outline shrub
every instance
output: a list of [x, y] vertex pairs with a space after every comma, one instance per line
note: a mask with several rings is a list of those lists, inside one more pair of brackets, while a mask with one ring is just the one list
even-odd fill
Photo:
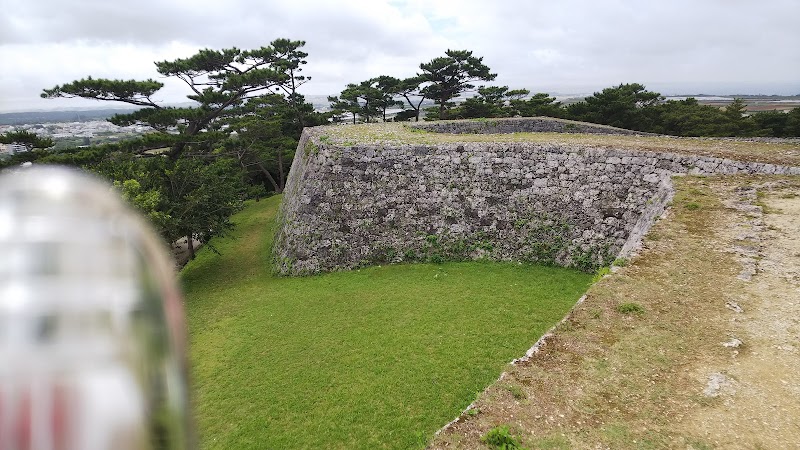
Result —
[[498, 426], [487, 432], [480, 440], [493, 449], [504, 450], [524, 449], [514, 436], [510, 432], [508, 426]]

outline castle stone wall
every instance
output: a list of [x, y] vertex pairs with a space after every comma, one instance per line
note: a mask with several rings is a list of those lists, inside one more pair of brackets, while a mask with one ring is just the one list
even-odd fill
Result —
[[620, 135], [651, 135], [653, 134], [596, 124], [544, 117], [511, 118], [482, 119], [467, 121], [450, 121], [416, 122], [408, 126], [432, 132], [456, 134], [501, 134], [531, 132], [545, 132]]
[[551, 263], [588, 270], [612, 261], [623, 248], [628, 252], [670, 200], [671, 176], [678, 174], [738, 174], [743, 173], [800, 174], [800, 168], [734, 161], [710, 157], [565, 144], [515, 143], [475, 143], [424, 145], [332, 145], [319, 139], [322, 130], [314, 128], [305, 130], [295, 156], [284, 197], [274, 251], [279, 271], [286, 274], [305, 274], [386, 263], [464, 259], [518, 260]]

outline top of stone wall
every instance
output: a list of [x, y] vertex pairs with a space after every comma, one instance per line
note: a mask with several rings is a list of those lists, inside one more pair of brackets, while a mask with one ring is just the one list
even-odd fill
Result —
[[558, 119], [537, 117], [426, 122], [413, 123], [403, 122], [327, 125], [304, 129], [304, 133], [311, 145], [304, 149], [313, 152], [316, 147], [359, 147], [368, 148], [409, 146], [436, 146], [447, 144], [484, 143], [488, 146], [520, 142], [528, 142], [543, 145], [568, 145], [574, 148], [606, 148], [712, 157], [745, 162], [754, 162], [790, 166], [800, 166], [800, 140], [771, 138], [699, 138], [679, 137], [641, 133], [602, 125]]
[[597, 124], [545, 117], [523, 117], [519, 118], [505, 118], [466, 120], [443, 121], [416, 123], [408, 125], [412, 128], [438, 133], [463, 134], [498, 134], [539, 132], [562, 133], [598, 134], [611, 135], [648, 135], [653, 136], [655, 134], [635, 131]]

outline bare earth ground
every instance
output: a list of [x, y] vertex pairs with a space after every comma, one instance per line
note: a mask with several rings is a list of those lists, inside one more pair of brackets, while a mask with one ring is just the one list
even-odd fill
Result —
[[536, 355], [524, 363], [508, 367], [506, 374], [478, 397], [474, 407], [432, 441], [431, 448], [486, 448], [480, 438], [493, 428], [505, 424], [521, 445], [530, 448], [700, 448], [800, 448], [800, 177], [688, 177], [675, 179], [678, 191], [669, 212], [649, 232], [641, 252], [631, 263], [597, 283]]

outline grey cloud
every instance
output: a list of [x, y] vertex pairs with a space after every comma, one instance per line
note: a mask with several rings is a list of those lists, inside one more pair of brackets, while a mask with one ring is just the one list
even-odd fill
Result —
[[209, 28], [225, 16], [218, 12], [225, 10], [218, 5], [203, 6], [199, 1], [194, 7], [176, 2], [153, 0], [140, 0], [136, 2], [120, 2], [97, 0], [85, 0], [71, 1], [49, 0], [32, 1], [24, 0], [6, 0], [13, 4], [4, 8], [3, 29], [5, 43], [56, 43], [81, 40], [104, 42], [120, 42], [147, 45], [158, 45], [174, 40], [197, 41], [208, 35]]
[[[470, 45], [487, 55], [487, 62], [501, 75], [498, 81], [515, 80], [535, 89], [537, 83], [551, 86], [566, 82], [600, 85], [630, 81], [686, 81], [701, 82], [708, 86], [718, 81], [756, 81], [787, 84], [800, 82], [800, 54], [780, 50], [800, 48], [800, 34], [793, 23], [800, 12], [800, 4], [794, 0], [777, 0], [768, 2], [675, 0], [668, 2], [645, 2], [623, 1], [607, 2], [566, 0], [557, 2], [498, 2], [491, 8], [481, 9], [481, 2], [469, 1], [462, 5], [469, 18], [481, 13], [482, 20], [469, 20], [475, 39], [471, 40], [468, 33], [463, 33]], [[561, 57], [546, 64], [531, 57], [538, 50], [550, 50]]]
[[407, 34], [395, 27], [399, 24], [382, 22], [363, 12], [363, 8], [336, 2], [263, 2], [227, 1], [222, 7], [219, 2], [197, 1], [188, 8], [188, 2], [166, 2], [159, 0], [142, 0], [123, 6], [118, 2], [103, 0], [85, 0], [74, 2], [55, 0], [28, 1], [10, 0], [12, 4], [5, 8], [0, 27], [3, 44], [58, 43], [69, 41], [121, 42], [155, 46], [172, 41], [188, 42], [200, 46], [225, 47], [259, 47], [278, 37], [306, 40], [321, 48], [332, 47], [338, 57], [363, 58], [363, 47], [372, 47], [401, 56], [417, 52], [420, 42], [432, 36], [419, 33], [420, 27]]
[[[90, 57], [102, 57], [103, 50], [116, 51], [128, 44], [145, 54], [164, 55], [166, 48], [180, 48], [188, 53], [169, 53], [175, 57], [187, 56], [198, 48], [259, 47], [278, 37], [306, 40], [309, 63], [305, 72], [315, 79], [303, 88], [305, 93], [334, 95], [346, 85], [383, 73], [403, 77], [415, 73], [419, 64], [441, 54], [446, 48], [471, 49], [500, 75], [495, 83], [538, 90], [572, 89], [579, 85], [600, 88], [619, 82], [670, 83], [719, 89], [719, 83], [781, 83], [800, 91], [800, 32], [794, 22], [800, 13], [798, 0], [675, 0], [656, 2], [633, 0], [598, 1], [588, 0], [505, 1], [490, 3], [485, 0], [351, 0], [338, 2], [303, 0], [254, 2], [243, 0], [140, 0], [132, 3], [103, 0], [4, 0], [4, 13], [0, 18], [0, 59], [35, 53], [36, 57], [15, 61], [15, 72], [3, 74], [0, 98], [35, 98], [43, 86], [63, 82], [57, 75], [77, 72], [74, 67], [66, 72], [51, 55], [56, 52], [73, 51], [75, 65], [86, 65], [79, 73], [95, 74], [98, 65], [87, 65], [85, 47], [95, 48]], [[135, 72], [117, 57], [115, 67], [107, 67], [118, 78], [141, 77], [142, 71], [157, 76], [152, 65]]]

